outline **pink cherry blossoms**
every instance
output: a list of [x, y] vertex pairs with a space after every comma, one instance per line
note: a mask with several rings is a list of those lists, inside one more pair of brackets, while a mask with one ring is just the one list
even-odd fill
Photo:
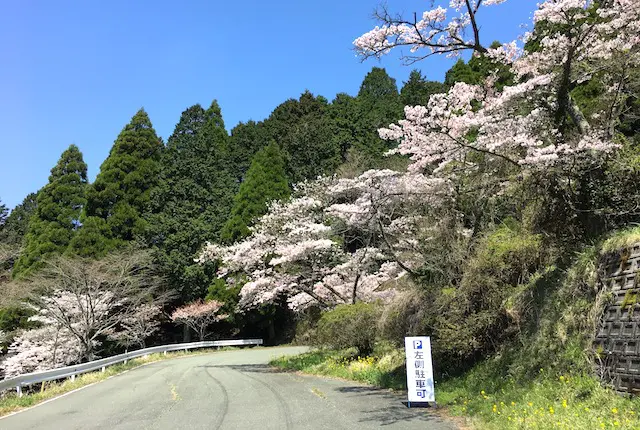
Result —
[[110, 255], [100, 260], [71, 259], [62, 257], [49, 261], [45, 267], [26, 280], [37, 294], [33, 294], [24, 305], [35, 312], [28, 320], [39, 324], [38, 328], [22, 332], [14, 340], [2, 365], [6, 375], [49, 369], [96, 358], [102, 341], [106, 339], [116, 340], [123, 345], [144, 344], [144, 339], [155, 331], [158, 325], [157, 318], [166, 297], [157, 290], [157, 280], [149, 269], [150, 254], [143, 252], [124, 252]]
[[174, 322], [182, 323], [194, 330], [198, 334], [200, 342], [204, 340], [207, 334], [207, 328], [212, 324], [226, 319], [228, 316], [224, 314], [218, 314], [224, 303], [213, 300], [205, 302], [200, 300], [185, 305], [177, 309], [172, 313], [171, 318]]

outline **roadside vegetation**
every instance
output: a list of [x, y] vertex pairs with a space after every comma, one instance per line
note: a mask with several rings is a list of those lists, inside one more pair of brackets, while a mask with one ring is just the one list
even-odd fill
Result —
[[[436, 381], [436, 399], [439, 407], [444, 407], [447, 414], [466, 418], [467, 424], [479, 429], [564, 429], [568, 430], [615, 429], [640, 429], [640, 400], [626, 398], [600, 385], [599, 381], [590, 374], [576, 373], [562, 374], [548, 369], [540, 368], [535, 376], [526, 380], [505, 376], [503, 360], [493, 359], [480, 364], [462, 376]], [[271, 361], [271, 365], [283, 370], [339, 378], [361, 382], [379, 387], [402, 391], [406, 389], [404, 351], [397, 349], [377, 352], [367, 357], [358, 357], [354, 349], [337, 351], [324, 349], [290, 357], [281, 357]]]
[[299, 371], [305, 373], [339, 378], [361, 382], [384, 388], [401, 389], [406, 389], [406, 375], [404, 371], [404, 352], [397, 349], [389, 349], [386, 353], [380, 352], [366, 356], [358, 356], [356, 349], [347, 349], [345, 350], [315, 350], [295, 356], [288, 356], [277, 358], [271, 361], [271, 365], [286, 371]]
[[[640, 399], [622, 396], [602, 384], [598, 377], [601, 371], [597, 352], [592, 346], [600, 313], [609, 299], [608, 291], [598, 288], [598, 257], [622, 245], [636, 243], [637, 228], [631, 228], [611, 235], [573, 256], [571, 264], [562, 270], [553, 265], [547, 266], [541, 274], [530, 279], [537, 292], [529, 310], [537, 316], [535, 323], [524, 321], [516, 336], [505, 339], [497, 350], [468, 367], [454, 367], [446, 352], [450, 345], [459, 343], [453, 332], [448, 340], [433, 338], [436, 401], [451, 415], [466, 417], [468, 424], [479, 429], [582, 429], [617, 428], [634, 429], [640, 427]], [[304, 343], [315, 345], [316, 349], [302, 355], [273, 359], [271, 365], [283, 370], [347, 379], [396, 390], [406, 390], [405, 360], [401, 333], [395, 332], [396, 324], [389, 321], [390, 313], [398, 318], [407, 298], [400, 297], [392, 305], [362, 304], [358, 307], [343, 305], [322, 314], [316, 325], [299, 324], [298, 338]], [[521, 249], [527, 242], [523, 239], [508, 242], [510, 249]], [[505, 266], [496, 260], [501, 254], [495, 250], [490, 254], [495, 268]], [[359, 327], [357, 336], [340, 327], [357, 327], [356, 318], [364, 327]], [[513, 303], [514, 297], [507, 296], [502, 303]], [[522, 292], [517, 289], [510, 293], [519, 296]], [[487, 258], [483, 251], [479, 253], [481, 259]], [[457, 311], [451, 306], [445, 313]]]

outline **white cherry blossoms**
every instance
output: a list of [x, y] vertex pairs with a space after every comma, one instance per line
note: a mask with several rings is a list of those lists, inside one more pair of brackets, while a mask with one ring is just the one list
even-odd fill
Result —
[[247, 280], [241, 291], [240, 308], [247, 309], [285, 297], [293, 310], [301, 311], [312, 305], [329, 308], [342, 303], [388, 301], [394, 296], [396, 282], [412, 267], [419, 264], [419, 258], [411, 254], [409, 243], [416, 236], [411, 229], [417, 225], [410, 217], [404, 217], [407, 209], [433, 201], [434, 208], [446, 201], [449, 191], [443, 179], [430, 180], [419, 174], [406, 174], [385, 170], [379, 171], [373, 170], [353, 179], [322, 178], [316, 181], [303, 184], [289, 201], [272, 203], [269, 212], [258, 221], [251, 236], [232, 246], [207, 244], [198, 261], [219, 260], [221, 264], [219, 275], [231, 282], [242, 272]]
[[[548, 0], [541, 3], [534, 16], [536, 31], [528, 37], [535, 37], [539, 47], [524, 52], [515, 41], [496, 49], [477, 48], [474, 55], [485, 54], [510, 66], [518, 82], [496, 92], [491, 78], [482, 86], [457, 83], [445, 94], [434, 94], [426, 106], [405, 106], [405, 119], [379, 130], [381, 138], [400, 142], [394, 152], [410, 156], [413, 162], [409, 169], [413, 172], [449, 173], [448, 165], [472, 167], [474, 155], [487, 154], [527, 168], [542, 168], [572, 162], [575, 156], [612, 152], [620, 146], [614, 139], [615, 121], [630, 95], [627, 87], [629, 72], [640, 65], [640, 2], [629, 0], [610, 0], [597, 9], [591, 0]], [[585, 118], [569, 92], [575, 85], [591, 79], [598, 79], [606, 90], [601, 99], [601, 111]], [[579, 133], [567, 133], [558, 129], [558, 112], [564, 110]], [[462, 49], [455, 43], [450, 43], [450, 49]], [[459, 7], [466, 2], [451, 2]], [[368, 45], [358, 38], [356, 44]]]

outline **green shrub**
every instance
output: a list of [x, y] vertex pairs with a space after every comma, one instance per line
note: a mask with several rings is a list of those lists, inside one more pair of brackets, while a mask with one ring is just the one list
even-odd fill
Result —
[[208, 288], [206, 299], [207, 301], [214, 300], [224, 303], [222, 310], [222, 312], [234, 316], [236, 312], [236, 308], [239, 301], [239, 294], [243, 284], [241, 283], [230, 286], [222, 279], [214, 279]]
[[364, 355], [369, 354], [373, 349], [377, 333], [377, 323], [381, 310], [378, 304], [360, 302], [355, 304], [346, 305], [339, 305], [335, 308], [322, 314], [317, 326], [314, 343], [319, 346], [337, 349], [356, 348], [359, 354]]
[[319, 307], [311, 307], [296, 315], [295, 328], [295, 333], [293, 343], [299, 345], [308, 345], [313, 344], [316, 336], [316, 328], [319, 320], [322, 314]]
[[483, 354], [497, 349], [505, 340], [519, 332], [528, 312], [534, 290], [541, 275], [538, 271], [543, 270], [549, 259], [540, 235], [530, 233], [514, 220], [509, 220], [480, 240], [474, 254], [468, 263], [459, 286], [442, 290], [435, 304], [436, 320], [434, 329], [436, 337], [435, 352], [441, 354], [441, 359], [453, 365], [465, 363]]
[[426, 298], [425, 293], [415, 288], [411, 290], [400, 292], [391, 303], [384, 307], [378, 325], [379, 335], [380, 339], [387, 341], [398, 347], [404, 346], [404, 336], [414, 336], [423, 335], [426, 328], [430, 302]]
[[4, 308], [0, 309], [0, 330], [6, 332], [11, 332], [20, 329], [28, 329], [37, 326], [37, 324], [28, 320], [35, 312], [27, 307], [16, 305], [12, 305]]

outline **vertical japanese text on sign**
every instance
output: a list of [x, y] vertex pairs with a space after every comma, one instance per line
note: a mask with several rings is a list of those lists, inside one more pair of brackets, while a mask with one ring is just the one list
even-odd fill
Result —
[[408, 402], [435, 402], [435, 397], [431, 353], [430, 337], [405, 337], [406, 364], [407, 374]]

